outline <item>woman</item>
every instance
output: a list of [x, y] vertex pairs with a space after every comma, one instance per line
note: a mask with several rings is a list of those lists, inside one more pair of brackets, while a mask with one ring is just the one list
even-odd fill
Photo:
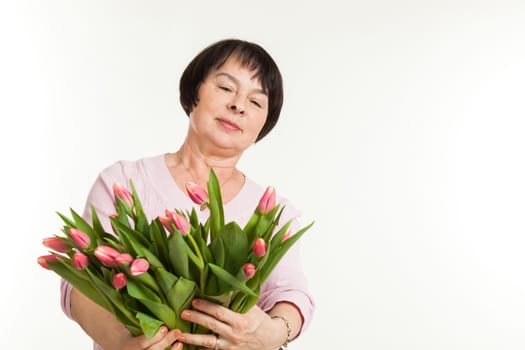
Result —
[[[267, 135], [275, 125], [279, 117], [283, 99], [281, 75], [275, 63], [265, 50], [256, 44], [239, 40], [224, 40], [211, 45], [198, 54], [186, 68], [180, 80], [180, 101], [189, 118], [189, 126], [185, 140], [175, 152], [133, 161], [120, 161], [103, 170], [99, 175], [89, 194], [84, 217], [91, 221], [89, 206], [93, 205], [101, 217], [106, 228], [110, 232], [109, 216], [114, 211], [112, 185], [116, 182], [123, 184], [133, 181], [148, 217], [153, 218], [163, 214], [166, 208], [191, 208], [195, 205], [184, 191], [186, 182], [194, 182], [205, 189], [211, 167], [220, 182], [226, 220], [245, 224], [264, 190], [237, 169], [237, 164], [244, 151]], [[143, 336], [134, 337], [108, 312], [83, 295], [66, 282], [62, 280], [62, 306], [66, 314], [78, 323], [95, 342], [95, 349], [114, 350], [128, 350], [139, 349], [162, 350], [169, 346], [173, 349], [181, 350], [184, 343], [193, 344], [210, 349], [272, 350], [286, 345], [307, 327], [312, 317], [314, 306], [300, 263], [298, 244], [294, 244], [264, 284], [258, 304], [243, 315], [203, 300], [194, 300], [192, 310], [183, 311], [181, 317], [210, 329], [215, 334], [189, 334], [163, 327], [151, 340]], [[283, 198], [278, 200], [287, 204], [281, 223], [297, 217], [299, 213]], [[298, 229], [300, 225], [295, 219], [292, 228]], [[199, 215], [204, 216], [207, 212], [203, 211]]]

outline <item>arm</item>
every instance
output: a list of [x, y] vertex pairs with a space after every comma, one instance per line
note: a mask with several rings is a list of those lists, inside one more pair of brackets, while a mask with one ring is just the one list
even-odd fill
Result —
[[[178, 330], [167, 331], [166, 327], [162, 327], [157, 335], [150, 340], [143, 336], [133, 337], [130, 333], [111, 313], [92, 301], [74, 288], [67, 282], [62, 280], [61, 292], [62, 296], [62, 307], [66, 315], [78, 323], [81, 327], [95, 342], [106, 350], [143, 349], [164, 349], [175, 341], [180, 334]], [[105, 170], [97, 179], [90, 191], [83, 217], [89, 222], [91, 221], [90, 205], [94, 206], [106, 231], [111, 233], [111, 227], [108, 217], [114, 212], [112, 186], [114, 182], [126, 183], [120, 167], [114, 166]], [[183, 344], [177, 344], [173, 349], [180, 348]]]

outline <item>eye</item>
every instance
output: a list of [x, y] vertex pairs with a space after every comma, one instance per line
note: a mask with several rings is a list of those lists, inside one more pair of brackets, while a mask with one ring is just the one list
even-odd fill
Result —
[[227, 86], [219, 86], [219, 90], [220, 89], [227, 92], [231, 92], [233, 90]]
[[251, 100], [250, 102], [259, 108], [262, 108], [262, 106], [259, 102], [255, 100]]

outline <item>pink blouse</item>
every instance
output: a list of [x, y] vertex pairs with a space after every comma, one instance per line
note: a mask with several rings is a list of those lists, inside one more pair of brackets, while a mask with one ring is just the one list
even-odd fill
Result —
[[[103, 170], [97, 178], [88, 196], [83, 216], [91, 223], [90, 205], [94, 206], [107, 232], [112, 232], [108, 217], [114, 213], [112, 185], [117, 182], [128, 188], [130, 178], [138, 193], [145, 212], [150, 220], [160, 215], [164, 215], [165, 209], [190, 209], [196, 206], [182, 190], [175, 183], [166, 165], [163, 154], [134, 161], [119, 161]], [[302, 332], [307, 328], [312, 318], [315, 306], [313, 299], [307, 288], [307, 280], [303, 272], [301, 261], [299, 240], [286, 254], [272, 272], [261, 288], [260, 298], [257, 304], [264, 311], [270, 310], [277, 302], [284, 301], [292, 303], [300, 310], [303, 320]], [[265, 189], [246, 177], [244, 186], [234, 199], [224, 205], [225, 222], [235, 221], [243, 226], [250, 217]], [[297, 218], [300, 214], [286, 199], [278, 195], [278, 202], [286, 206], [280, 221], [282, 224], [294, 218], [291, 228], [292, 232], [296, 231], [302, 226]], [[72, 287], [68, 282], [61, 280], [61, 306], [66, 315], [71, 318], [70, 294]], [[197, 210], [201, 221], [206, 220], [208, 211]], [[101, 346], [95, 343], [94, 350], [102, 350]]]

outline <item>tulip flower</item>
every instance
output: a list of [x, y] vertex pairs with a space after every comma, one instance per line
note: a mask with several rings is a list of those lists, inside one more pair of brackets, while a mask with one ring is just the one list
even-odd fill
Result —
[[171, 218], [168, 216], [158, 216], [159, 221], [161, 222], [168, 232], [173, 233], [173, 230]]
[[115, 258], [120, 255], [120, 252], [113, 248], [108, 246], [99, 246], [97, 247], [96, 247], [93, 254], [101, 261], [101, 263], [107, 267], [114, 267], [115, 265]]
[[259, 211], [263, 213], [269, 212], [270, 211], [275, 207], [276, 203], [276, 193], [274, 188], [270, 186], [269, 186], [264, 193], [259, 202], [258, 207]]
[[130, 272], [132, 276], [139, 276], [145, 273], [149, 268], [149, 264], [147, 260], [143, 258], [138, 258], [132, 261], [130, 268]]
[[119, 197], [129, 208], [133, 207], [134, 203], [132, 194], [124, 187], [120, 184], [118, 183], [114, 183], [113, 188], [114, 195], [115, 197], [115, 201], [119, 201], [118, 200]]
[[181, 234], [185, 236], [189, 233], [191, 228], [190, 224], [186, 218], [176, 212], [166, 211], [170, 213], [170, 218], [173, 223], [177, 229]]
[[287, 240], [291, 235], [291, 230], [287, 230], [283, 236], [281, 242], [283, 242]]
[[129, 254], [125, 253], [124, 253], [117, 255], [114, 259], [115, 263], [119, 266], [126, 266], [132, 262], [133, 261], [133, 257]]
[[75, 252], [72, 257], [73, 264], [75, 268], [79, 270], [83, 270], [87, 267], [89, 263], [89, 259], [88, 258], [84, 253], [80, 252]]
[[84, 232], [76, 228], [70, 228], [69, 231], [70, 236], [73, 241], [79, 249], [84, 249], [88, 248], [91, 242], [90, 237]]
[[254, 265], [250, 263], [247, 263], [243, 265], [243, 270], [245, 274], [248, 279], [252, 277], [255, 273], [255, 267]]
[[196, 184], [192, 182], [188, 182], [185, 184], [186, 190], [190, 198], [194, 203], [202, 206], [203, 205], [208, 201], [208, 194], [206, 190], [200, 187]]
[[112, 282], [113, 286], [117, 289], [121, 289], [122, 288], [126, 285], [127, 281], [126, 275], [124, 273], [120, 272], [116, 274], [115, 274], [112, 280]]
[[43, 239], [43, 245], [57, 252], [62, 253], [66, 253], [70, 251], [71, 247], [67, 242], [62, 239], [58, 237], [49, 237]]
[[50, 255], [46, 255], [38, 257], [37, 261], [39, 265], [46, 269], [51, 270], [48, 264], [46, 263], [51, 262], [58, 262], [58, 255], [54, 254], [48, 254]]
[[265, 255], [266, 253], [267, 248], [266, 243], [263, 238], [257, 238], [253, 246], [253, 251], [254, 253], [257, 257], [261, 257]]

